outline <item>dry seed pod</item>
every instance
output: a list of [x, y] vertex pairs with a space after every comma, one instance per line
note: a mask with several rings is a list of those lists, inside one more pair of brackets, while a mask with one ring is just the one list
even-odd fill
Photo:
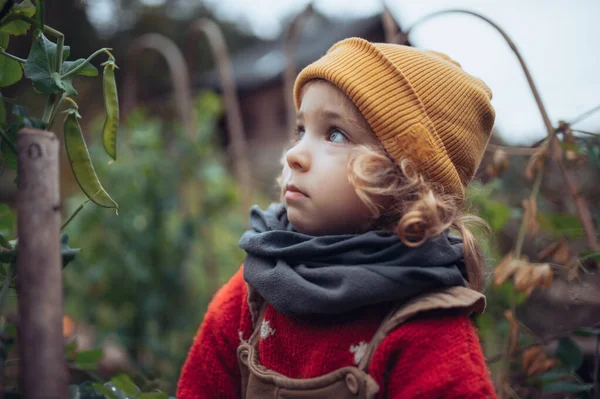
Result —
[[494, 274], [494, 284], [499, 285], [503, 284], [508, 278], [510, 278], [518, 266], [518, 262], [515, 262], [513, 258], [513, 254], [514, 253], [510, 252], [505, 255], [495, 267], [493, 272]]
[[526, 166], [525, 173], [526, 178], [530, 181], [532, 181], [540, 168], [542, 167], [544, 159], [547, 155], [547, 145], [542, 145], [535, 150], [531, 156]]
[[523, 216], [525, 220], [529, 237], [534, 237], [539, 231], [540, 225], [537, 219], [537, 205], [534, 197], [530, 197], [527, 199], [522, 201], [522, 205], [524, 209], [524, 214]]

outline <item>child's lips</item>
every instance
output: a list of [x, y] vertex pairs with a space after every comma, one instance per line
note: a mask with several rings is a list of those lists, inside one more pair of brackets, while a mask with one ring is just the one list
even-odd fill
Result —
[[308, 195], [301, 190], [293, 184], [287, 184], [285, 190], [284, 196], [286, 200], [293, 200], [297, 199], [308, 198]]

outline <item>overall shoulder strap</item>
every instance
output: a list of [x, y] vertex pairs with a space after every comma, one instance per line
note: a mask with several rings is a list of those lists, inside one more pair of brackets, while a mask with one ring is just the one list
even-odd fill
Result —
[[447, 310], [451, 309], [460, 310], [464, 310], [468, 315], [472, 312], [483, 313], [486, 305], [485, 296], [481, 293], [465, 287], [456, 286], [440, 290], [427, 293], [419, 296], [392, 309], [382, 322], [366, 349], [366, 351], [358, 366], [362, 371], [367, 371], [369, 365], [374, 352], [386, 336], [393, 330], [408, 320], [416, 315], [427, 311], [436, 310]]
[[257, 290], [247, 283], [246, 282], [247, 293], [248, 291], [248, 296], [247, 300], [250, 312], [252, 323], [253, 328], [253, 332], [248, 341], [248, 343], [255, 347], [257, 343], [261, 327], [260, 322], [266, 310], [267, 303]]

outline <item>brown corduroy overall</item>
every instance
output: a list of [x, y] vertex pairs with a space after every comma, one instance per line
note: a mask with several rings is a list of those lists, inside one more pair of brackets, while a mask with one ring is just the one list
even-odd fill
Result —
[[260, 334], [260, 321], [266, 308], [266, 303], [252, 287], [248, 286], [248, 301], [253, 323], [255, 329], [249, 340], [238, 347], [237, 356], [241, 372], [242, 392], [242, 399], [374, 399], [381, 388], [367, 372], [372, 357], [377, 347], [390, 332], [417, 314], [429, 311], [455, 311], [468, 313], [473, 312], [482, 313], [485, 307], [485, 297], [479, 292], [463, 287], [453, 287], [419, 296], [393, 309], [384, 319], [368, 345], [365, 353], [357, 367], [351, 366], [344, 367], [315, 378], [301, 379], [290, 378], [266, 368], [259, 363], [257, 346]]

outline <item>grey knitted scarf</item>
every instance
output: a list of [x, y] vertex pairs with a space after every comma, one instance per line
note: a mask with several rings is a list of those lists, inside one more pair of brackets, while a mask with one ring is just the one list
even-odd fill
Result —
[[247, 252], [244, 267], [244, 278], [270, 304], [278, 311], [287, 315], [326, 314], [339, 314], [367, 305], [393, 301], [405, 301], [417, 295], [433, 289], [466, 284], [466, 272], [463, 260], [463, 246], [460, 238], [443, 234], [433, 238], [416, 248], [405, 246], [395, 234], [384, 231], [372, 231], [362, 234], [311, 236], [296, 232], [288, 220], [286, 210], [282, 204], [272, 204], [265, 212], [256, 206], [252, 207], [250, 215], [251, 230], [244, 233], [238, 245]]

